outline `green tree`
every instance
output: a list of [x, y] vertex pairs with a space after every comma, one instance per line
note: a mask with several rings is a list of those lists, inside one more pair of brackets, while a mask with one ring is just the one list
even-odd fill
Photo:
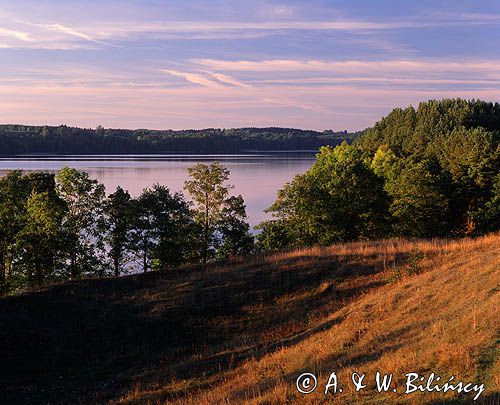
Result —
[[152, 259], [155, 243], [157, 237], [153, 214], [154, 206], [156, 203], [155, 199], [151, 197], [152, 194], [150, 190], [145, 189], [141, 195], [134, 201], [133, 200], [134, 218], [131, 231], [131, 248], [137, 258], [141, 261], [143, 272], [147, 272], [152, 266]]
[[196, 208], [195, 219], [201, 230], [201, 261], [205, 266], [209, 260], [216, 258], [220, 259], [232, 255], [245, 253], [251, 250], [253, 246], [253, 238], [249, 232], [249, 226], [246, 220], [246, 210], [243, 198], [239, 196], [230, 196], [229, 192], [233, 187], [227, 183], [231, 172], [219, 162], [214, 162], [209, 165], [203, 164], [198, 164], [188, 169], [188, 174], [192, 179], [185, 182], [185, 188], [193, 200]]
[[228, 169], [218, 162], [214, 162], [209, 165], [199, 163], [188, 169], [188, 173], [192, 180], [185, 181], [185, 188], [191, 196], [196, 206], [196, 218], [202, 229], [201, 259], [205, 266], [209, 258], [215, 254], [214, 241], [215, 234], [218, 222], [220, 222], [222, 210], [226, 202], [229, 192], [232, 186], [226, 184], [230, 174]]
[[258, 238], [261, 249], [265, 247], [273, 250], [279, 248], [305, 246], [317, 243], [320, 244], [327, 243], [326, 239], [330, 238], [328, 215], [324, 203], [328, 199], [318, 186], [307, 174], [295, 176], [291, 182], [286, 184], [278, 192], [278, 198], [266, 211], [272, 213], [274, 220], [266, 221], [258, 226], [262, 231]]
[[494, 178], [491, 194], [490, 200], [485, 204], [485, 208], [480, 213], [482, 221], [482, 230], [485, 232], [497, 231], [500, 227], [500, 172]]
[[105, 218], [106, 235], [105, 239], [108, 245], [108, 255], [112, 262], [113, 272], [116, 277], [120, 275], [123, 271], [123, 266], [126, 259], [127, 252], [130, 246], [131, 234], [134, 213], [132, 200], [130, 194], [119, 186], [116, 191], [109, 196], [104, 204]]
[[101, 125], [97, 125], [96, 129], [95, 130], [96, 134], [101, 135], [103, 135], [105, 132], [105, 130], [103, 126]]
[[395, 154], [390, 147], [385, 145], [379, 147], [374, 155], [371, 163], [371, 167], [375, 174], [387, 180], [391, 181], [397, 176], [399, 167], [398, 169], [397, 165], [399, 158]]
[[496, 135], [481, 128], [469, 129], [459, 127], [454, 129], [451, 133], [436, 146], [436, 156], [445, 171], [450, 174], [455, 193], [452, 197], [454, 216], [458, 222], [457, 234], [472, 234], [484, 232], [490, 225], [484, 221], [483, 213], [486, 205], [490, 198], [496, 174], [500, 168], [500, 151], [495, 139]]
[[254, 245], [254, 239], [249, 231], [249, 225], [246, 221], [247, 219], [245, 203], [241, 195], [237, 196], [232, 196], [227, 199], [221, 211], [221, 214], [217, 224], [217, 232], [220, 238], [217, 251], [217, 258], [221, 259], [233, 256], [250, 253]]
[[67, 264], [68, 272], [71, 278], [76, 278], [83, 274], [94, 274], [103, 275], [105, 270], [103, 266], [105, 253], [104, 252], [103, 236], [104, 228], [103, 205], [105, 194], [105, 187], [97, 181], [89, 178], [88, 174], [72, 168], [65, 167], [56, 175], [58, 195], [65, 201], [68, 210], [63, 222], [66, 241]]
[[269, 251], [282, 250], [294, 246], [295, 242], [291, 233], [287, 222], [276, 220], [269, 220], [261, 223], [256, 227], [261, 231], [257, 236], [257, 249], [264, 251]]
[[[356, 141], [356, 145], [366, 153], [373, 156], [372, 167], [377, 174], [384, 178], [386, 189], [392, 188], [400, 196], [405, 194], [411, 201], [404, 201], [398, 197], [393, 202], [392, 211], [399, 228], [398, 233], [409, 231], [428, 235], [437, 233], [457, 236], [481, 234], [492, 227], [488, 219], [495, 178], [500, 168], [500, 105], [477, 100], [443, 99], [420, 103], [417, 111], [410, 107], [404, 110], [396, 109], [378, 122]], [[413, 177], [405, 167], [409, 165], [417, 165], [416, 171], [425, 178]], [[411, 216], [412, 204], [420, 211]], [[392, 170], [388, 171], [383, 166], [388, 163]], [[407, 219], [413, 223], [404, 226]], [[393, 157], [399, 162], [395, 166]], [[441, 211], [432, 212], [433, 207]], [[433, 203], [432, 196], [438, 199]], [[414, 179], [418, 183], [410, 184]]]
[[[365, 162], [364, 156], [359, 148], [344, 143], [336, 148], [324, 147], [317, 156], [317, 160], [307, 173], [295, 177], [292, 182], [286, 185], [278, 193], [278, 199], [269, 209], [276, 219], [274, 224], [261, 225], [266, 233], [259, 239], [269, 246], [279, 245], [284, 241], [293, 241], [291, 246], [299, 246], [317, 244], [325, 245], [340, 241], [346, 241], [358, 239], [376, 238], [382, 236], [387, 232], [388, 216], [388, 199], [383, 187], [383, 180], [375, 174]], [[281, 239], [279, 243], [270, 242], [270, 231]], [[281, 231], [278, 227], [284, 227]]]
[[24, 176], [21, 171], [12, 171], [0, 178], [0, 293], [4, 293], [13, 288], [16, 288], [14, 280], [21, 273], [16, 267], [21, 262], [19, 257], [21, 250], [17, 240], [20, 233], [26, 225], [27, 215], [27, 205], [29, 197], [33, 192], [40, 193], [47, 193], [48, 197], [51, 201], [62, 209], [64, 204], [56, 195], [54, 175], [50, 173], [40, 172], [32, 172]]
[[62, 209], [62, 205], [49, 196], [48, 192], [38, 193], [33, 191], [27, 201], [26, 216], [25, 225], [22, 229], [16, 236], [16, 243], [18, 244], [20, 252], [20, 261], [24, 266], [26, 270], [26, 279], [30, 285], [34, 282], [39, 285], [46, 279], [53, 277], [56, 266], [56, 259], [61, 250], [62, 234], [62, 221], [64, 214]]
[[193, 238], [195, 226], [188, 204], [180, 193], [171, 194], [167, 187], [155, 184], [152, 189], [145, 189], [141, 195], [135, 202], [134, 221], [132, 227], [132, 243], [133, 249], [142, 262], [143, 271], [146, 272], [150, 269], [165, 269], [191, 260], [193, 255]]
[[12, 274], [16, 250], [16, 236], [24, 225], [26, 206], [26, 192], [27, 188], [26, 179], [20, 171], [12, 171], [0, 178], [0, 293], [6, 293], [9, 289], [9, 279]]
[[383, 187], [383, 182], [371, 169], [365, 161], [363, 153], [359, 149], [344, 143], [336, 148], [326, 147], [322, 148], [316, 162], [309, 171], [308, 175], [315, 184], [319, 184], [320, 194], [325, 197], [321, 202], [329, 223], [332, 234], [332, 240], [348, 240], [377, 238], [385, 234], [387, 230], [387, 218], [388, 199]]
[[398, 163], [398, 176], [392, 178], [386, 184], [386, 189], [392, 200], [390, 210], [394, 220], [394, 230], [397, 235], [419, 237], [426, 237], [445, 236], [451, 231], [453, 222], [451, 217], [450, 186], [450, 178], [441, 169], [438, 163], [434, 161], [426, 160], [418, 162], [410, 158]]

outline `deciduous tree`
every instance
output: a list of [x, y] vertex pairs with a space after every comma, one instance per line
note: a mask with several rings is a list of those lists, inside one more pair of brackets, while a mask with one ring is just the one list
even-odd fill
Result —
[[134, 212], [132, 200], [129, 193], [120, 187], [117, 187], [116, 191], [110, 195], [107, 199], [104, 206], [106, 234], [105, 239], [108, 245], [108, 255], [112, 262], [114, 276], [119, 276], [123, 271], [123, 266], [126, 259], [127, 253], [130, 243]]
[[104, 259], [103, 235], [104, 229], [103, 204], [105, 195], [105, 187], [95, 179], [90, 179], [88, 174], [72, 168], [65, 167], [56, 175], [58, 195], [65, 201], [67, 208], [67, 213], [63, 220], [63, 224], [66, 240], [67, 266], [70, 277], [75, 278], [83, 274], [92, 274], [103, 275], [106, 269], [102, 266]]

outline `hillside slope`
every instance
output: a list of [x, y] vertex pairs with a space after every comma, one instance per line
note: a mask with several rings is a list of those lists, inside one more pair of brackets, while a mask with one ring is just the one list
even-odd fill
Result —
[[[305, 396], [295, 390], [295, 378], [304, 371], [315, 372], [324, 383], [330, 371], [336, 371], [343, 383], [353, 371], [374, 375], [375, 370], [398, 375], [398, 390], [405, 372], [440, 373], [445, 378], [452, 374], [467, 381], [485, 383], [486, 389], [481, 397], [494, 404], [500, 391], [499, 327], [500, 323], [500, 236], [494, 235], [474, 240], [446, 241], [405, 241], [361, 242], [324, 248], [305, 249], [259, 258], [247, 258], [203, 271], [198, 268], [183, 268], [172, 272], [130, 276], [117, 279], [83, 280], [47, 287], [35, 292], [0, 299], [0, 346], [4, 349], [0, 361], [0, 403], [110, 402], [115, 403], [226, 403], [345, 402], [398, 401], [412, 403], [451, 398], [452, 394], [379, 394], [368, 388], [356, 394], [347, 382], [341, 395], [325, 397], [318, 392]], [[392, 283], [395, 268], [402, 268], [403, 278]], [[419, 273], [406, 277], [404, 269]]]

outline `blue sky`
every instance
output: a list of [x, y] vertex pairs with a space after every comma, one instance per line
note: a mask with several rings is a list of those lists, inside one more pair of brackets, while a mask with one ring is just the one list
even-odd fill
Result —
[[404, 1], [400, 0], [300, 1], [77, 1], [0, 1], [0, 122], [13, 123], [141, 128], [191, 128], [257, 126], [282, 126], [318, 129], [358, 130], [369, 126], [396, 106], [417, 105], [420, 100], [448, 97], [479, 98], [499, 102], [500, 86], [500, 0], [436, 0]]

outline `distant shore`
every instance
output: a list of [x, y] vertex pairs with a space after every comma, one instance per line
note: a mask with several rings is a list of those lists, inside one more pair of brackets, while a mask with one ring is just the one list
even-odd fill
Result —
[[40, 155], [51, 154], [55, 155], [118, 154], [150, 154], [185, 153], [207, 154], [314, 151], [325, 145], [335, 146], [344, 141], [352, 141], [358, 134], [345, 131], [336, 132], [328, 130], [322, 132], [289, 128], [252, 128], [185, 130], [180, 131], [168, 130], [153, 130], [105, 129], [101, 127], [91, 129], [62, 126], [0, 125], [0, 156], [27, 155]]

